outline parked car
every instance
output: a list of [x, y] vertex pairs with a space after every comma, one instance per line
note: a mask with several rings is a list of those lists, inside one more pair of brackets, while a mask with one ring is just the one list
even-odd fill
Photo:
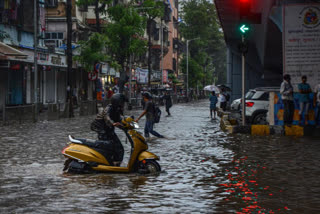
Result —
[[[269, 93], [272, 92], [279, 92], [280, 88], [278, 87], [259, 87], [261, 88], [250, 89], [246, 96], [246, 120], [248, 123], [255, 124], [267, 124], [267, 114], [269, 106]], [[241, 110], [241, 103], [240, 105], [240, 112]]]
[[[235, 110], [240, 111], [241, 109], [240, 110], [241, 106], [241, 101], [242, 99], [241, 98], [237, 99], [233, 100], [233, 101], [230, 106], [231, 110]], [[246, 100], [250, 98], [251, 98], [254, 93], [253, 91], [249, 90], [249, 92], [247, 92], [245, 96], [246, 96]]]
[[239, 111], [240, 110], [241, 98], [237, 99], [233, 100], [233, 101], [230, 106], [231, 110], [235, 110]]

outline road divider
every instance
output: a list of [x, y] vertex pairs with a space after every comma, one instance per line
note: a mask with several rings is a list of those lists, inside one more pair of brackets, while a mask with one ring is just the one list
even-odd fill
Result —
[[269, 125], [245, 125], [245, 126], [237, 124], [234, 119], [230, 117], [232, 115], [228, 112], [219, 112], [218, 114], [221, 118], [220, 122], [220, 126], [222, 130], [231, 134], [238, 134], [236, 133], [245, 134], [249, 134], [255, 136], [266, 136], [273, 135], [294, 136], [298, 137], [307, 136], [316, 136], [320, 137], [320, 128], [319, 126], [311, 125], [303, 126], [293, 125], [289, 126]]

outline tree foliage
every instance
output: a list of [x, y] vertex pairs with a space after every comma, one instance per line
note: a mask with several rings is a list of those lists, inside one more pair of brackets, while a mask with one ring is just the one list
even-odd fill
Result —
[[145, 31], [146, 22], [145, 18], [140, 16], [134, 8], [129, 6], [123, 5], [116, 5], [116, 6], [108, 8], [107, 12], [111, 21], [107, 26], [104, 33], [107, 36], [108, 40], [107, 44], [108, 50], [112, 59], [120, 64], [121, 68], [120, 87], [121, 92], [125, 83], [127, 78], [126, 73], [125, 65], [128, 65], [129, 56], [133, 54], [136, 56], [143, 55], [146, 51], [146, 41], [142, 39]]
[[89, 72], [93, 70], [93, 68], [94, 64], [100, 62], [109, 61], [110, 57], [106, 55], [105, 50], [106, 45], [108, 41], [107, 37], [101, 34], [97, 33], [93, 33], [90, 37], [88, 41], [81, 41], [79, 42], [80, 46], [80, 55], [78, 56], [74, 56], [75, 60], [79, 61], [86, 71]]
[[[183, 22], [180, 23], [180, 31], [183, 37], [187, 40], [193, 40], [189, 42], [189, 85], [194, 88], [199, 82], [202, 86], [205, 84], [212, 84], [214, 77], [219, 77], [218, 79], [220, 83], [224, 83], [226, 78], [225, 72], [226, 60], [226, 49], [222, 31], [219, 22], [214, 4], [205, 0], [192, 0], [183, 2], [183, 7], [182, 16]], [[184, 72], [186, 72], [185, 65], [185, 58], [181, 63]]]

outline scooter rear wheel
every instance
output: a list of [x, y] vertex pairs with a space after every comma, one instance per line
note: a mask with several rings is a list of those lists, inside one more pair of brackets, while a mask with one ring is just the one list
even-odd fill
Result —
[[71, 159], [67, 159], [65, 162], [65, 166], [63, 170], [64, 171], [68, 172], [69, 173], [87, 173], [91, 172], [90, 168], [89, 167], [86, 163], [82, 163], [81, 161], [81, 163], [76, 160]]

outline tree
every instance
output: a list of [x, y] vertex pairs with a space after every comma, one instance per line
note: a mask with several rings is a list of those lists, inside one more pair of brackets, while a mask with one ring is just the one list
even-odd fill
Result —
[[91, 72], [93, 70], [93, 66], [97, 63], [99, 62], [110, 61], [110, 56], [108, 56], [105, 52], [105, 48], [107, 44], [108, 40], [108, 39], [105, 35], [97, 33], [93, 33], [89, 38], [89, 40], [85, 41], [81, 41], [79, 42], [80, 46], [80, 54], [79, 56], [75, 56], [74, 59], [80, 62], [80, 63], [87, 72]]
[[140, 55], [145, 54], [146, 48], [146, 42], [142, 38], [144, 34], [145, 30], [146, 22], [145, 18], [140, 16], [132, 7], [124, 5], [118, 5], [108, 8], [107, 11], [111, 20], [111, 23], [107, 25], [106, 29], [104, 33], [108, 37], [107, 48], [113, 60], [119, 64], [121, 69], [119, 85], [121, 93], [123, 91], [124, 85], [128, 78], [126, 74], [126, 66], [128, 66], [129, 58], [133, 53], [136, 57]]
[[[182, 20], [184, 21], [179, 24], [181, 35], [186, 39], [200, 38], [199, 40], [195, 40], [189, 43], [190, 56], [189, 61], [189, 84], [191, 87], [195, 87], [199, 81], [203, 87], [205, 83], [204, 78], [208, 79], [210, 77], [213, 82], [213, 77], [219, 76], [219, 81], [225, 80], [226, 72], [225, 74], [226, 56], [226, 48], [223, 36], [223, 33], [221, 29], [214, 4], [210, 3], [209, 1], [203, 0], [198, 1], [196, 0], [192, 0], [183, 2]], [[198, 64], [198, 66], [193, 66], [196, 70], [192, 68], [192, 63]], [[185, 61], [184, 59], [181, 64], [182, 69]], [[194, 80], [191, 78], [197, 78]]]
[[152, 57], [151, 52], [152, 44], [151, 39], [154, 32], [152, 27], [152, 23], [158, 18], [162, 18], [164, 13], [164, 6], [163, 2], [159, 1], [151, 0], [146, 0], [142, 3], [141, 7], [141, 11], [147, 19], [147, 24], [148, 44], [148, 86], [150, 89], [151, 83], [151, 75], [152, 71], [151, 62]]

